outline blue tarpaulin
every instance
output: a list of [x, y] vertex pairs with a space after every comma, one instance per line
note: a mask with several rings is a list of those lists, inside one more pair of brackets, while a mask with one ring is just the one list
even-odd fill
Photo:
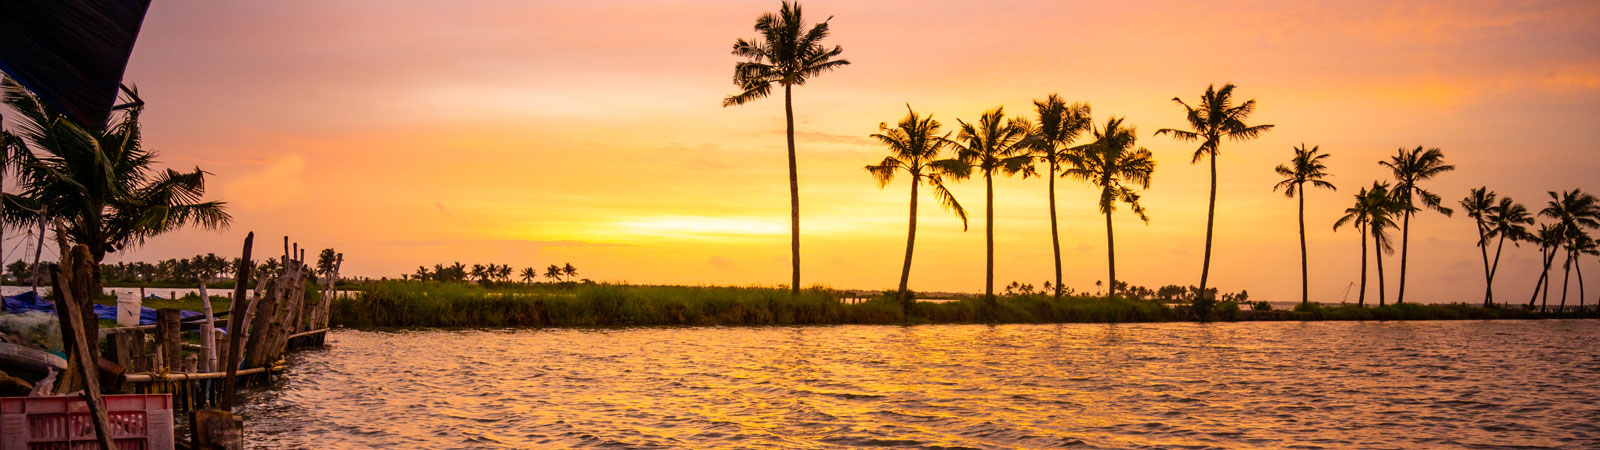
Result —
[[[40, 297], [31, 291], [3, 298], [3, 308], [5, 313], [21, 313], [29, 311], [38, 311], [50, 313], [55, 313], [55, 305], [50, 301]], [[95, 304], [93, 308], [96, 315], [99, 319], [116, 320], [117, 307]], [[152, 325], [156, 323], [156, 309], [141, 306], [140, 317], [140, 325]], [[185, 310], [180, 312], [181, 320], [186, 321], [205, 317], [203, 313]]]

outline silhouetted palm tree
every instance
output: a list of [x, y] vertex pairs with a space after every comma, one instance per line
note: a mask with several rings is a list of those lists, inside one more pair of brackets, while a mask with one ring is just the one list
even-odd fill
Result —
[[[1560, 305], [1558, 311], [1564, 310], [1571, 267], [1577, 252], [1576, 245], [1578, 240], [1587, 236], [1584, 230], [1592, 228], [1600, 227], [1600, 202], [1593, 196], [1577, 189], [1560, 193], [1548, 192], [1551, 199], [1539, 215], [1555, 219], [1564, 232], [1559, 245], [1567, 250], [1567, 255], [1563, 265], [1564, 274]], [[1556, 251], [1556, 247], [1552, 247], [1552, 252]]]
[[1186, 110], [1186, 118], [1191, 130], [1160, 129], [1154, 135], [1170, 134], [1179, 141], [1188, 142], [1200, 141], [1202, 145], [1195, 151], [1191, 164], [1197, 163], [1204, 159], [1209, 159], [1211, 176], [1204, 258], [1199, 290], [1204, 295], [1209, 295], [1207, 288], [1212, 244], [1217, 180], [1216, 157], [1220, 155], [1220, 144], [1224, 137], [1234, 141], [1250, 140], [1271, 129], [1273, 125], [1248, 125], [1243, 122], [1254, 112], [1256, 102], [1252, 99], [1235, 106], [1232, 95], [1235, 85], [1229, 83], [1218, 89], [1210, 84], [1198, 104], [1192, 107], [1176, 97], [1171, 99]]
[[1548, 292], [1550, 283], [1549, 276], [1549, 271], [1558, 250], [1566, 238], [1565, 227], [1560, 224], [1542, 224], [1538, 230], [1534, 232], [1532, 242], [1537, 243], [1540, 247], [1543, 264], [1541, 275], [1536, 285], [1528, 306], [1530, 310], [1540, 298], [1541, 288], [1543, 292], [1543, 301], [1539, 307], [1541, 313], [1546, 310], [1548, 302]]
[[975, 124], [958, 120], [960, 130], [955, 141], [958, 159], [972, 166], [981, 172], [985, 181], [986, 195], [986, 244], [987, 252], [985, 297], [992, 307], [995, 301], [994, 293], [993, 194], [992, 177], [997, 170], [1007, 175], [1021, 173], [1025, 177], [1032, 174], [1031, 157], [1020, 144], [1027, 137], [1027, 130], [1032, 127], [1027, 121], [1019, 118], [1006, 119], [1001, 106], [984, 113]]
[[1115, 273], [1115, 252], [1112, 216], [1117, 201], [1126, 202], [1141, 220], [1148, 223], [1148, 218], [1133, 186], [1148, 190], [1155, 166], [1151, 152], [1144, 148], [1136, 148], [1136, 129], [1130, 126], [1124, 127], [1122, 118], [1110, 117], [1103, 129], [1093, 130], [1095, 141], [1083, 147], [1080, 151], [1068, 153], [1065, 159], [1068, 166], [1061, 176], [1086, 181], [1101, 189], [1097, 207], [1106, 218], [1108, 252], [1109, 282], [1108, 298], [1114, 298], [1117, 293], [1117, 283]]
[[1381, 252], [1393, 253], [1392, 246], [1387, 235], [1387, 230], [1393, 227], [1392, 215], [1396, 204], [1388, 196], [1388, 184], [1375, 182], [1371, 188], [1363, 188], [1355, 197], [1355, 204], [1345, 210], [1346, 214], [1334, 223], [1335, 230], [1348, 223], [1356, 227], [1362, 233], [1362, 254], [1360, 292], [1358, 296], [1358, 305], [1364, 307], [1367, 281], [1367, 238], [1372, 237], [1378, 268], [1380, 306], [1384, 305], [1384, 287], [1381, 260]]
[[562, 273], [566, 276], [568, 281], [570, 281], [578, 274], [578, 270], [570, 263], [566, 263], [561, 269]]
[[417, 270], [412, 277], [415, 280], [422, 281], [426, 281], [430, 278], [430, 274], [427, 268], [423, 266], [419, 266]]
[[957, 180], [968, 178], [971, 173], [971, 165], [954, 158], [940, 159], [943, 149], [951, 144], [946, 135], [939, 135], [941, 124], [930, 116], [925, 118], [919, 116], [907, 104], [908, 113], [893, 129], [885, 123], [880, 125], [880, 132], [871, 136], [890, 149], [890, 155], [876, 165], [869, 165], [864, 168], [880, 183], [880, 189], [887, 186], [897, 171], [904, 171], [911, 176], [911, 192], [906, 251], [897, 294], [897, 298], [905, 308], [910, 308], [914, 301], [907, 293], [916, 234], [918, 195], [918, 186], [926, 180], [943, 209], [952, 211], [961, 219], [964, 231], [967, 227], [967, 213], [943, 184], [946, 179]]
[[527, 267], [520, 272], [520, 276], [522, 281], [527, 284], [531, 284], [538, 276], [538, 272], [535, 268]]
[[490, 276], [485, 266], [481, 264], [472, 264], [469, 274], [480, 283], [484, 283], [489, 281]]
[[1572, 239], [1570, 246], [1571, 252], [1575, 255], [1572, 261], [1572, 264], [1577, 274], [1579, 289], [1579, 300], [1578, 311], [1583, 313], [1586, 293], [1584, 287], [1584, 280], [1581, 270], [1581, 263], [1582, 256], [1589, 255], [1600, 255], [1600, 244], [1592, 237], [1585, 233], [1580, 233]]
[[1054, 289], [1053, 294], [1056, 299], [1060, 299], [1063, 293], [1062, 278], [1062, 268], [1055, 196], [1055, 180], [1066, 154], [1075, 150], [1070, 144], [1093, 126], [1089, 105], [1081, 103], [1066, 104], [1058, 94], [1050, 94], [1046, 100], [1034, 102], [1038, 116], [1038, 122], [1028, 135], [1032, 154], [1047, 165], [1048, 192], [1052, 246], [1055, 266], [1055, 281], [1053, 285], [1047, 286], [1046, 290]]
[[555, 281], [560, 281], [563, 275], [562, 269], [559, 265], [552, 264], [546, 268], [544, 276], [548, 279]]
[[830, 34], [827, 19], [807, 29], [799, 4], [784, 1], [778, 14], [765, 13], [757, 19], [753, 29], [761, 36], [751, 40], [739, 39], [733, 45], [732, 54], [747, 60], [735, 64], [733, 80], [742, 92], [725, 97], [723, 107], [739, 105], [768, 96], [774, 83], [783, 86], [787, 137], [791, 216], [792, 294], [800, 290], [799, 202], [791, 88], [804, 84], [812, 77], [848, 64], [847, 60], [837, 58], [843, 52], [840, 46], [829, 48], [821, 42]]
[[1274, 186], [1274, 191], [1282, 189], [1287, 197], [1298, 198], [1298, 209], [1300, 244], [1302, 256], [1302, 303], [1308, 303], [1308, 268], [1304, 213], [1304, 190], [1306, 183], [1311, 183], [1312, 186], [1336, 190], [1335, 186], [1324, 179], [1329, 176], [1326, 172], [1327, 169], [1323, 161], [1329, 154], [1319, 153], [1319, 147], [1314, 146], [1307, 151], [1303, 142], [1299, 147], [1294, 148], [1295, 155], [1289, 164], [1277, 166], [1274, 171], [1285, 178]]
[[1484, 306], [1492, 305], [1491, 273], [1491, 268], [1487, 248], [1492, 231], [1489, 220], [1496, 203], [1497, 194], [1484, 187], [1473, 188], [1467, 197], [1463, 198], [1460, 202], [1463, 212], [1475, 221], [1476, 228], [1479, 238], [1476, 245], [1480, 248], [1486, 283], [1486, 287], [1484, 295]]
[[1525, 206], [1515, 202], [1509, 197], [1500, 197], [1498, 203], [1488, 212], [1487, 225], [1489, 229], [1489, 236], [1497, 238], [1496, 251], [1489, 272], [1488, 295], [1492, 300], [1492, 286], [1498, 271], [1498, 263], [1502, 254], [1503, 245], [1506, 240], [1511, 240], [1515, 246], [1520, 246], [1521, 242], [1533, 239], [1526, 227], [1535, 223], [1534, 219]]
[[1409, 223], [1411, 218], [1419, 209], [1416, 204], [1417, 200], [1421, 201], [1423, 207], [1437, 211], [1449, 217], [1453, 210], [1442, 205], [1441, 197], [1420, 187], [1418, 183], [1455, 169], [1454, 165], [1444, 164], [1442, 152], [1437, 148], [1425, 149], [1420, 146], [1410, 150], [1402, 148], [1388, 161], [1380, 161], [1379, 164], [1391, 169], [1396, 182], [1393, 194], [1403, 207], [1400, 279], [1397, 295], [1397, 304], [1403, 303], [1407, 276]]

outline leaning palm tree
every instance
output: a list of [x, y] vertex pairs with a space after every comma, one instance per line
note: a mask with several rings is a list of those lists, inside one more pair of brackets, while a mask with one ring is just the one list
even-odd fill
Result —
[[1373, 239], [1375, 248], [1374, 257], [1376, 264], [1378, 279], [1379, 307], [1386, 306], [1386, 294], [1385, 277], [1382, 261], [1384, 253], [1393, 255], [1394, 249], [1388, 232], [1396, 226], [1393, 217], [1401, 213], [1406, 209], [1404, 205], [1395, 200], [1388, 183], [1375, 183], [1368, 191], [1367, 205], [1369, 209], [1368, 230]]
[[864, 167], [880, 184], [880, 189], [887, 186], [897, 172], [904, 170], [911, 178], [910, 208], [906, 249], [897, 295], [904, 308], [908, 311], [915, 301], [908, 294], [908, 283], [916, 235], [918, 196], [918, 188], [925, 181], [931, 188], [941, 207], [955, 213], [961, 220], [965, 232], [967, 225], [967, 213], [943, 184], [945, 180], [960, 180], [970, 177], [972, 165], [955, 158], [941, 159], [942, 150], [951, 144], [946, 135], [939, 134], [941, 124], [931, 117], [921, 117], [907, 105], [908, 113], [894, 128], [880, 123], [880, 132], [870, 136], [890, 149], [890, 155], [879, 163]]
[[226, 228], [231, 220], [223, 202], [203, 201], [207, 173], [197, 168], [191, 172], [153, 169], [155, 153], [142, 147], [141, 105], [133, 106], [100, 130], [89, 129], [44, 105], [39, 99], [9, 78], [0, 82], [4, 103], [19, 113], [19, 136], [27, 148], [15, 153], [20, 193], [4, 195], [4, 225], [20, 226], [39, 220], [40, 211], [71, 242], [86, 245], [94, 262], [90, 290], [100, 292], [100, 264], [107, 254], [142, 244], [151, 237], [191, 226], [212, 230]]
[[837, 45], [830, 49], [821, 42], [830, 34], [827, 20], [807, 28], [798, 4], [785, 1], [777, 14], [765, 13], [757, 19], [754, 29], [760, 36], [751, 40], [739, 39], [733, 45], [732, 54], [746, 60], [735, 64], [733, 81], [742, 92], [724, 98], [723, 107], [744, 104], [770, 95], [774, 83], [783, 86], [787, 139], [791, 218], [792, 294], [798, 293], [800, 288], [799, 203], [794, 124], [791, 89], [805, 84], [809, 78], [849, 64], [847, 60], [838, 58], [843, 49]]
[[992, 307], [996, 302], [994, 294], [993, 191], [992, 177], [998, 171], [1006, 175], [1021, 173], [1025, 178], [1033, 173], [1031, 158], [1022, 144], [1031, 126], [1026, 120], [1018, 118], [1005, 119], [1002, 106], [986, 111], [975, 124], [958, 120], [960, 130], [955, 141], [958, 159], [981, 172], [985, 181], [986, 195], [986, 284], [985, 297]]
[[530, 267], [525, 267], [520, 273], [520, 277], [522, 281], [526, 284], [532, 284], [537, 277], [538, 277], [538, 273], [537, 269]]
[[[1558, 311], [1564, 310], [1571, 267], [1577, 251], [1576, 244], [1580, 237], [1587, 237], [1585, 230], [1600, 227], [1600, 202], [1594, 196], [1577, 189], [1560, 193], [1548, 192], [1551, 199], [1544, 209], [1540, 211], [1540, 215], [1556, 220], [1563, 230], [1559, 247], [1566, 248], [1566, 257], [1563, 264], [1564, 277], [1560, 305]], [[1552, 252], [1557, 250], [1553, 247]]]
[[1490, 217], [1495, 206], [1498, 195], [1484, 187], [1471, 189], [1468, 196], [1459, 201], [1464, 213], [1475, 221], [1478, 238], [1476, 246], [1480, 248], [1486, 283], [1484, 298], [1484, 306], [1492, 305], [1491, 270], [1487, 248], [1489, 239], [1492, 237], [1493, 229], [1490, 224]]
[[1127, 203], [1135, 214], [1144, 222], [1149, 222], [1144, 209], [1139, 202], [1140, 196], [1133, 186], [1148, 190], [1155, 165], [1151, 152], [1144, 148], [1136, 148], [1136, 131], [1134, 127], [1124, 126], [1122, 118], [1110, 117], [1103, 128], [1093, 131], [1094, 141], [1078, 151], [1068, 153], [1065, 158], [1068, 167], [1061, 176], [1089, 182], [1101, 190], [1097, 207], [1106, 218], [1108, 260], [1110, 287], [1106, 297], [1112, 298], [1116, 297], [1118, 284], [1115, 274], [1115, 251], [1112, 218], [1117, 200]]
[[1572, 260], [1572, 264], [1577, 274], [1579, 290], [1578, 303], [1578, 312], [1583, 312], [1586, 293], [1584, 287], [1584, 279], [1582, 275], [1580, 262], [1583, 256], [1600, 255], [1600, 244], [1591, 236], [1586, 233], [1579, 233], [1571, 239], [1569, 246], [1571, 252], [1575, 255]]
[[1047, 165], [1048, 197], [1052, 243], [1055, 267], [1054, 297], [1059, 300], [1063, 294], [1062, 267], [1055, 195], [1055, 180], [1067, 153], [1075, 150], [1070, 144], [1093, 125], [1089, 105], [1082, 103], [1067, 104], [1058, 94], [1050, 94], [1046, 100], [1034, 102], [1038, 116], [1038, 123], [1029, 133], [1029, 141], [1032, 155]]
[[1558, 249], [1566, 238], [1567, 233], [1564, 226], [1558, 222], [1554, 224], [1543, 224], [1532, 236], [1532, 241], [1540, 246], [1542, 265], [1541, 273], [1528, 306], [1529, 309], [1533, 308], [1535, 303], [1539, 301], [1541, 296], [1541, 288], [1543, 293], [1543, 301], [1539, 307], [1540, 312], [1544, 312], [1548, 305], [1548, 292], [1550, 283], [1549, 272]]
[[1409, 223], [1412, 216], [1421, 209], [1417, 205], [1418, 200], [1423, 207], [1437, 211], [1448, 217], [1452, 215], [1452, 210], [1442, 204], [1441, 197], [1422, 188], [1418, 183], [1455, 169], [1454, 165], [1444, 164], [1442, 151], [1437, 148], [1425, 149], [1420, 146], [1413, 149], [1400, 148], [1388, 161], [1380, 161], [1379, 164], [1391, 169], [1396, 182], [1392, 194], [1403, 207], [1400, 275], [1396, 304], [1404, 303], [1407, 274]]
[[1326, 172], [1327, 168], [1323, 160], [1331, 155], [1319, 152], [1319, 147], [1314, 146], [1307, 150], [1303, 142], [1299, 147], [1294, 148], [1295, 155], [1289, 164], [1277, 166], [1274, 171], [1285, 178], [1274, 186], [1274, 191], [1282, 189], [1287, 197], [1298, 198], [1298, 209], [1300, 244], [1302, 256], [1302, 304], [1308, 303], [1308, 268], [1304, 214], [1304, 187], [1308, 182], [1314, 187], [1320, 187], [1336, 191], [1336, 187], [1324, 179], [1330, 176]]
[[1176, 139], [1183, 142], [1202, 142], [1193, 155], [1191, 165], [1209, 159], [1211, 177], [1203, 267], [1198, 291], [1203, 296], [1208, 295], [1207, 286], [1211, 254], [1217, 184], [1217, 174], [1216, 157], [1220, 155], [1220, 144], [1224, 137], [1234, 141], [1252, 140], [1271, 129], [1273, 125], [1248, 125], [1243, 122], [1254, 112], [1256, 103], [1253, 99], [1234, 106], [1232, 93], [1236, 86], [1228, 82], [1220, 90], [1211, 84], [1202, 95], [1198, 104], [1192, 107], [1177, 97], [1171, 99], [1186, 110], [1186, 118], [1191, 130], [1160, 129], [1154, 135], [1170, 134]]
[[1531, 240], [1532, 236], [1526, 227], [1533, 224], [1535, 220], [1524, 205], [1515, 202], [1509, 197], [1500, 197], [1498, 203], [1488, 212], [1486, 221], [1489, 231], [1488, 235], [1497, 239], [1495, 255], [1489, 270], [1488, 295], [1492, 300], [1492, 287], [1498, 271], [1498, 265], [1505, 241], [1509, 239], [1514, 245], [1520, 247], [1520, 243]]

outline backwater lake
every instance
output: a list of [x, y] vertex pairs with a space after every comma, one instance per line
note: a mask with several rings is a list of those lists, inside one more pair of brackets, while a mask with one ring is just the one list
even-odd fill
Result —
[[327, 348], [293, 353], [289, 372], [269, 386], [253, 390], [245, 407], [248, 446], [259, 449], [766, 448], [820, 449], [873, 447], [947, 449], [974, 448], [1600, 448], [1600, 319], [1534, 321], [1304, 322], [1012, 325], [845, 326], [371, 331], [333, 330]]

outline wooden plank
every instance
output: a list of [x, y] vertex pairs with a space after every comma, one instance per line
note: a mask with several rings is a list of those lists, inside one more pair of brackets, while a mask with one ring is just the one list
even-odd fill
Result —
[[206, 282], [202, 281], [199, 286], [199, 295], [202, 301], [203, 312], [205, 316], [201, 329], [202, 343], [202, 351], [204, 358], [201, 362], [202, 371], [215, 371], [218, 363], [215, 336], [213, 332], [215, 328], [215, 320], [212, 302], [207, 290]]
[[[230, 411], [235, 399], [237, 373], [244, 342], [242, 338], [253, 301], [248, 304], [244, 301], [246, 287], [253, 267], [251, 256], [253, 240], [253, 231], [245, 237], [240, 263], [236, 269], [235, 288], [232, 306], [230, 310], [230, 320], [226, 370], [219, 407], [225, 411]], [[246, 305], [244, 311], [240, 311], [239, 305]]]
[[157, 309], [157, 340], [165, 367], [169, 372], [181, 372], [182, 365], [181, 352], [181, 335], [180, 310], [172, 308]]

